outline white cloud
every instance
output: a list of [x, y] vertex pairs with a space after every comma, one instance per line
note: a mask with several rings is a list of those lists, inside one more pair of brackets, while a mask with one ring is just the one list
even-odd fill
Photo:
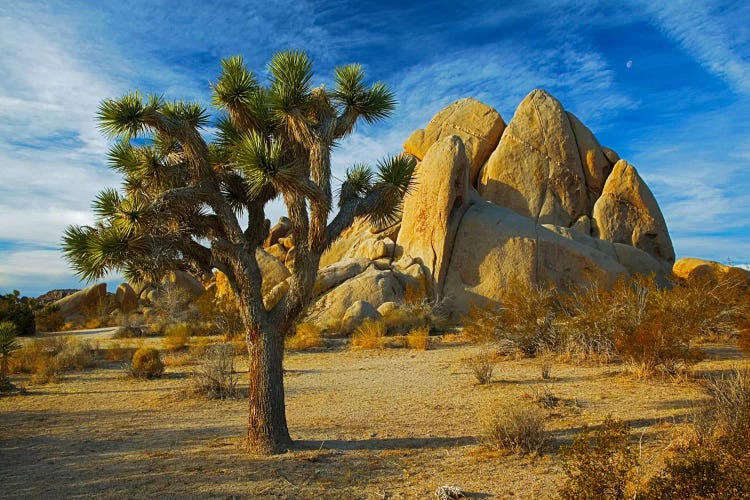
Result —
[[749, 34], [747, 20], [750, 15], [750, 10], [747, 3], [737, 2], [721, 7], [718, 3], [713, 4], [698, 0], [673, 0], [655, 3], [649, 0], [642, 3], [642, 7], [651, 14], [658, 25], [704, 67], [711, 72], [727, 81], [733, 88], [744, 93], [750, 93], [750, 61], [747, 57], [750, 46], [748, 42]]

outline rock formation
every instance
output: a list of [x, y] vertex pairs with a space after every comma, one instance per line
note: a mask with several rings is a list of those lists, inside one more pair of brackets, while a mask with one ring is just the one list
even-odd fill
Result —
[[[547, 92], [535, 89], [523, 100], [507, 127], [494, 109], [471, 99], [458, 100], [438, 113], [424, 129], [417, 130], [407, 140], [403, 148], [421, 160], [415, 172], [415, 189], [405, 198], [401, 223], [385, 230], [372, 228], [366, 220], [358, 220], [324, 255], [315, 291], [317, 297], [308, 317], [333, 333], [353, 330], [358, 316], [374, 317], [374, 309], [390, 309], [402, 299], [406, 290], [428, 298], [442, 298], [453, 320], [458, 320], [471, 304], [498, 301], [503, 287], [511, 278], [532, 284], [551, 283], [564, 289], [592, 282], [604, 285], [635, 274], [653, 275], [659, 284], [668, 286], [674, 254], [664, 219], [654, 197], [637, 172], [614, 151], [601, 146], [591, 131]], [[339, 323], [346, 316], [345, 329]]]

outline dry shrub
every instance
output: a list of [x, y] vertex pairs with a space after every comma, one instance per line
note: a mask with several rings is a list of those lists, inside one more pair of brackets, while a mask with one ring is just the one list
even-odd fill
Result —
[[53, 383], [58, 381], [64, 371], [81, 371], [95, 365], [94, 349], [89, 342], [70, 337], [51, 337], [26, 343], [11, 360], [10, 369], [12, 373], [31, 373], [31, 382], [35, 384]]
[[545, 408], [553, 408], [557, 406], [561, 401], [559, 397], [555, 396], [550, 386], [545, 384], [539, 387], [534, 387], [532, 397], [533, 401]]
[[714, 499], [750, 497], [750, 388], [747, 370], [737, 370], [733, 375], [712, 380], [706, 387], [711, 399], [699, 422], [693, 423], [697, 427], [699, 423], [703, 429], [697, 429], [698, 438], [668, 459], [664, 468], [648, 481], [641, 497], [646, 498], [707, 498]]
[[194, 341], [190, 346], [190, 354], [195, 357], [200, 357], [211, 343], [210, 339], [204, 337], [200, 337]]
[[484, 438], [486, 444], [502, 449], [506, 449], [518, 454], [539, 453], [542, 449], [547, 439], [544, 423], [545, 414], [538, 408], [531, 406], [514, 404], [501, 406], [487, 415], [483, 420]]
[[419, 350], [427, 350], [429, 346], [429, 328], [425, 327], [422, 327], [411, 330], [406, 336], [406, 344], [408, 348]]
[[464, 360], [464, 364], [469, 368], [479, 384], [485, 385], [491, 383], [493, 371], [497, 362], [497, 357], [495, 352], [487, 345], [486, 345]]
[[625, 499], [633, 486], [634, 473], [637, 462], [637, 456], [628, 442], [630, 429], [623, 421], [608, 417], [599, 429], [594, 432], [592, 438], [590, 429], [586, 428], [576, 437], [571, 445], [562, 446], [560, 451], [567, 479], [559, 493], [563, 499]]
[[38, 332], [52, 332], [61, 330], [65, 323], [63, 315], [59, 312], [59, 308], [52, 304], [47, 304], [40, 310], [35, 312], [36, 328]]
[[112, 338], [118, 339], [131, 338], [138, 338], [146, 336], [149, 332], [149, 328], [144, 326], [140, 326], [129, 324], [118, 327], [113, 334]]
[[133, 358], [131, 357], [137, 349], [133, 347], [123, 347], [120, 343], [115, 342], [109, 346], [109, 348], [104, 350], [104, 358], [108, 361], [122, 362], [126, 362]]
[[315, 324], [307, 322], [304, 322], [297, 325], [295, 329], [295, 334], [285, 340], [285, 345], [288, 350], [304, 350], [323, 347], [324, 345], [321, 329]]
[[552, 285], [543, 286], [530, 284], [517, 278], [509, 278], [500, 292], [500, 306], [489, 303], [484, 306], [472, 306], [468, 314], [464, 319], [464, 335], [473, 342], [499, 341], [512, 346], [527, 356], [535, 356], [541, 352], [558, 348], [560, 341], [560, 332], [556, 321], [560, 313], [558, 295]]
[[366, 349], [379, 349], [383, 347], [383, 340], [387, 331], [385, 323], [381, 320], [366, 319], [354, 332], [351, 339], [351, 346]]
[[186, 323], [178, 323], [169, 325], [165, 329], [165, 336], [163, 342], [163, 346], [165, 350], [173, 352], [185, 348], [188, 343], [190, 335], [190, 326]]
[[152, 347], [140, 347], [133, 355], [129, 369], [130, 375], [136, 378], [145, 379], [158, 378], [164, 373], [164, 365], [160, 358], [158, 350]]
[[234, 362], [235, 349], [230, 343], [216, 344], [207, 347], [204, 353], [200, 356], [198, 365], [191, 375], [188, 390], [192, 395], [198, 395], [212, 399], [224, 399], [235, 398], [239, 396], [239, 392], [237, 388], [238, 375], [235, 371]]
[[444, 306], [442, 302], [436, 302], [425, 299], [416, 300], [412, 297], [411, 302], [406, 300], [395, 308], [386, 312], [383, 316], [383, 320], [387, 328], [388, 334], [392, 335], [397, 334], [405, 334], [414, 329], [424, 327], [429, 328], [434, 325], [440, 324], [444, 317]]

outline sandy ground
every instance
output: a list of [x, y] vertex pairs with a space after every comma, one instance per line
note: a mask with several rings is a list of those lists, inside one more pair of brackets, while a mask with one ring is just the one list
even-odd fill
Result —
[[[109, 363], [85, 372], [66, 375], [62, 383], [32, 386], [24, 376], [12, 380], [27, 387], [26, 395], [0, 398], [0, 497], [11, 498], [89, 497], [328, 498], [428, 498], [439, 485], [458, 485], [474, 498], [551, 498], [565, 477], [556, 451], [585, 425], [597, 425], [609, 414], [627, 421], [633, 429], [633, 439], [641, 444], [644, 470], [657, 466], [670, 443], [683, 427], [683, 420], [703, 397], [698, 384], [684, 380], [638, 380], [622, 373], [623, 366], [553, 364], [553, 381], [541, 381], [539, 360], [500, 361], [490, 386], [479, 386], [462, 361], [477, 349], [467, 345], [441, 345], [427, 351], [389, 349], [378, 351], [324, 350], [287, 355], [286, 387], [289, 428], [296, 443], [293, 451], [271, 458], [250, 457], [241, 449], [248, 403], [244, 401], [207, 401], [180, 397], [190, 366], [169, 368], [162, 379], [149, 381], [127, 380], [119, 363]], [[515, 456], [482, 445], [479, 419], [498, 404], [531, 404], [532, 395], [546, 385], [562, 402], [545, 413], [551, 440], [540, 456]], [[709, 357], [694, 368], [696, 374], [720, 373], [747, 361], [734, 348], [714, 345], [706, 347]]]

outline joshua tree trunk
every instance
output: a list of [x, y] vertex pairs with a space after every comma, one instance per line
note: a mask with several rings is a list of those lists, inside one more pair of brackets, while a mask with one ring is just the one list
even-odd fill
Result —
[[283, 374], [284, 334], [267, 324], [262, 331], [248, 337], [249, 367], [249, 396], [248, 447], [254, 453], [265, 455], [286, 451], [292, 445], [286, 421]]
[[2, 355], [2, 360], [0, 363], [0, 387], [5, 386], [8, 381], [8, 359], [9, 355], [7, 353]]

